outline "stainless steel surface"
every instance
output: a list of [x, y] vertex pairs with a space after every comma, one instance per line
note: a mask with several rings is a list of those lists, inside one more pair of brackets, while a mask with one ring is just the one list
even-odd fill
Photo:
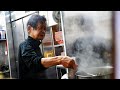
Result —
[[64, 45], [64, 47], [65, 57], [67, 55], [66, 50], [66, 46], [65, 43], [66, 45], [65, 36], [65, 29], [63, 23], [64, 25], [63, 20], [64, 22], [63, 17], [63, 13], [64, 12], [60, 11], [60, 15], [61, 23], [62, 30], [63, 32], [62, 33]]
[[[64, 50], [65, 56], [67, 55], [66, 48], [66, 47], [65, 34], [65, 29], [63, 23], [64, 19], [63, 21], [63, 13], [64, 12], [60, 11], [60, 17], [61, 23], [62, 33], [64, 46]], [[68, 73], [68, 68], [66, 68], [66, 72]]]
[[82, 70], [77, 70], [77, 71], [72, 69], [68, 69], [69, 73], [68, 71], [68, 78], [71, 79], [111, 79], [111, 78], [113, 74], [113, 67], [111, 66], [102, 66], [100, 67], [96, 67], [86, 68]]
[[5, 16], [7, 24], [8, 23], [10, 23], [10, 11], [5, 11]]
[[[18, 19], [23, 18], [29, 15], [34, 13], [38, 13], [38, 11], [5, 11], [6, 17], [6, 22], [9, 22], [14, 21]], [[10, 21], [9, 17], [10, 19], [10, 13], [11, 15], [11, 21]]]
[[40, 12], [38, 11], [24, 11], [25, 14], [23, 15], [25, 16], [29, 15]]
[[28, 16], [24, 18], [23, 19], [23, 25], [25, 38], [26, 40], [28, 36], [27, 29], [27, 22], [31, 15], [29, 16]]
[[25, 40], [24, 35], [23, 26], [22, 19], [18, 20], [14, 22], [12, 22], [12, 28], [13, 26], [12, 30], [13, 36], [14, 50], [16, 63], [17, 67], [17, 71], [19, 71], [19, 67], [18, 58], [18, 51], [20, 43], [24, 41]]
[[111, 66], [102, 66], [100, 67], [92, 67], [84, 68], [83, 70], [81, 69], [82, 70], [77, 69], [77, 70], [72, 69], [68, 69], [68, 78], [71, 79], [111, 79], [111, 78], [113, 74], [113, 67]]
[[96, 76], [88, 76], [76, 75], [76, 79], [111, 79], [111, 75], [113, 74], [105, 74], [107, 75], [103, 75], [99, 76], [100, 75]]
[[15, 78], [19, 77], [17, 76], [18, 74], [16, 64], [15, 55], [14, 51], [14, 47], [13, 44], [14, 46], [13, 42], [13, 38], [12, 33], [11, 25], [8, 21], [7, 23], [6, 26], [7, 30], [6, 28], [7, 32], [7, 36], [8, 46], [8, 57], [9, 65], [10, 69], [9, 67], [10, 71], [10, 77], [13, 78], [13, 77]]
[[11, 21], [13, 21], [24, 17], [33, 13], [38, 12], [36, 11], [13, 11], [11, 14]]
[[13, 11], [11, 14], [11, 21], [17, 20], [18, 19], [24, 16], [25, 12], [24, 14], [24, 11]]
[[75, 78], [78, 79], [111, 79], [111, 75], [113, 74], [113, 67], [111, 66], [104, 66], [102, 67], [96, 67], [88, 68], [82, 71], [77, 71], [75, 74]]
[[120, 79], [120, 37], [119, 39], [120, 35], [120, 11], [114, 11], [115, 17], [114, 24], [115, 22], [114, 26], [115, 24], [115, 30], [114, 28], [115, 34], [115, 41], [114, 39], [115, 43], [115, 79]]

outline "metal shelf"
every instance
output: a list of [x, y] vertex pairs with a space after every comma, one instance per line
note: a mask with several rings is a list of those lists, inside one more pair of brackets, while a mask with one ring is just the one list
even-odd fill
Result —
[[59, 45], [54, 45], [54, 47], [64, 46], [64, 44], [57, 44]]
[[51, 45], [49, 46], [42, 46], [45, 48], [54, 47]]
[[51, 47], [55, 47], [64, 46], [64, 44], [58, 44], [60, 45], [55, 45], [51, 46], [53, 45], [48, 46], [44, 46], [44, 48]]
[[0, 41], [6, 41], [8, 39], [0, 39]]
[[10, 73], [10, 70], [5, 70], [7, 71], [0, 71], [0, 74], [9, 73]]

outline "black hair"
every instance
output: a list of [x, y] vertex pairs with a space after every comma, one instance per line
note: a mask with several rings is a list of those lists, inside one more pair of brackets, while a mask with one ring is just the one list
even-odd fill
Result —
[[42, 23], [46, 22], [46, 18], [43, 16], [37, 15], [39, 14], [36, 14], [32, 15], [29, 19], [27, 23], [27, 27], [29, 25], [34, 28], [36, 29], [38, 24], [38, 23]]

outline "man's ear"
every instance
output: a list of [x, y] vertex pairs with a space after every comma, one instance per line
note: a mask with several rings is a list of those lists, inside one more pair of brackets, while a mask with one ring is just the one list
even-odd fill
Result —
[[34, 29], [29, 25], [28, 24], [27, 29], [28, 33], [30, 33], [31, 29]]

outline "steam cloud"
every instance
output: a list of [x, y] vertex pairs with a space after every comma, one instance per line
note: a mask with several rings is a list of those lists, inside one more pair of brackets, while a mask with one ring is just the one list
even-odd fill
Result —
[[[66, 47], [67, 55], [76, 58], [76, 61], [78, 65], [78, 70], [80, 70], [91, 67], [96, 67], [100, 66], [111, 65], [111, 52], [112, 42], [111, 38], [107, 38], [101, 37], [95, 34], [95, 30], [97, 31], [96, 25], [97, 25], [93, 17], [85, 14], [80, 14], [78, 15], [74, 15], [69, 17], [65, 16], [64, 19], [65, 31]], [[111, 32], [110, 29], [109, 32]], [[101, 25], [100, 27], [102, 27]]]

